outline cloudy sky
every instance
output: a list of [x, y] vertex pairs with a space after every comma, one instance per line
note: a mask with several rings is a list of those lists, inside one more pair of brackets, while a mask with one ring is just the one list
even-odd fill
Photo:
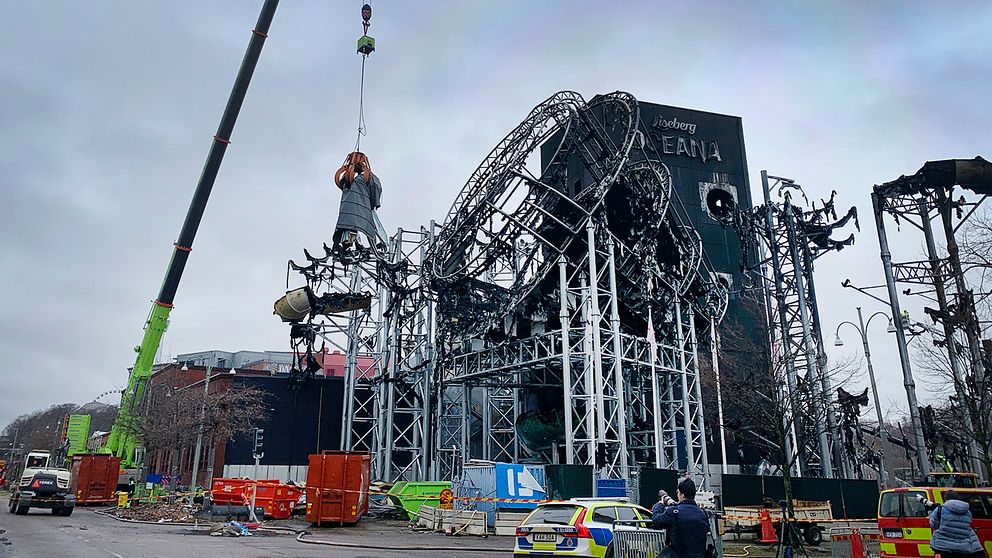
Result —
[[[648, 101], [742, 116], [751, 183], [758, 188], [760, 169], [796, 179], [818, 198], [839, 190], [838, 206], [857, 204], [865, 225], [855, 247], [821, 260], [817, 279], [826, 330], [855, 315], [855, 305], [878, 311], [883, 307], [838, 286], [847, 277], [860, 284], [879, 284], [882, 278], [868, 195], [872, 184], [914, 172], [925, 160], [992, 155], [991, 5], [977, 2], [653, 2], [530, 1], [378, 2], [371, 27], [379, 48], [369, 61], [366, 82], [368, 135], [362, 143], [385, 187], [381, 218], [389, 230], [442, 219], [454, 197], [483, 156], [536, 104], [557, 90], [572, 89], [587, 96], [622, 89]], [[2, 3], [6, 31], [0, 35], [0, 335], [0, 426], [16, 416], [61, 401], [87, 402], [105, 391], [122, 388], [145, 322], [262, 1], [80, 2], [9, 0]], [[286, 349], [288, 331], [271, 313], [271, 304], [285, 289], [285, 261], [330, 238], [339, 195], [329, 178], [356, 140], [359, 58], [354, 52], [361, 2], [285, 0], [278, 10], [178, 293], [163, 356], [209, 349]], [[876, 321], [872, 335], [884, 406], [893, 412], [906, 405], [893, 340]], [[919, 253], [920, 238], [909, 234], [893, 240], [905, 260]], [[846, 349], [833, 357], [858, 352], [851, 329]]]

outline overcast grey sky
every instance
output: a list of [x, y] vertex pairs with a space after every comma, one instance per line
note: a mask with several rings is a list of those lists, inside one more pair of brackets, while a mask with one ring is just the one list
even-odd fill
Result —
[[[816, 198], [838, 189], [838, 206], [859, 205], [864, 229], [855, 247], [822, 259], [816, 276], [826, 331], [855, 316], [854, 307], [883, 308], [838, 287], [844, 277], [861, 284], [880, 283], [881, 272], [868, 195], [871, 185], [916, 171], [925, 160], [992, 155], [992, 72], [990, 67], [992, 4], [976, 2], [593, 2], [589, 1], [405, 2], [378, 0], [371, 30], [379, 48], [367, 63], [367, 135], [362, 144], [384, 185], [382, 219], [388, 230], [442, 219], [455, 196], [484, 155], [536, 104], [557, 90], [572, 89], [586, 95], [625, 89], [642, 100], [742, 116], [752, 188], [760, 187], [759, 170], [797, 179]], [[1, 3], [5, 30], [0, 36], [0, 304], [0, 426], [19, 414], [62, 401], [86, 402], [104, 391], [122, 388], [151, 305], [262, 1], [81, 2], [6, 0]], [[355, 142], [360, 59], [354, 52], [361, 1], [284, 1], [278, 10], [183, 278], [163, 350], [167, 355], [209, 349], [287, 349], [287, 329], [271, 313], [272, 301], [284, 292], [285, 261], [330, 238], [339, 195], [329, 177]], [[905, 406], [894, 342], [876, 322], [872, 337], [885, 407]], [[918, 236], [893, 239], [906, 259], [918, 253]], [[858, 352], [851, 330], [845, 354]]]

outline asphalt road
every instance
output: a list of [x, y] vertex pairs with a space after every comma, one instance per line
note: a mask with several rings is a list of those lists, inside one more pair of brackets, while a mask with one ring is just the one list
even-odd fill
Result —
[[[214, 537], [189, 527], [125, 523], [98, 514], [87, 508], [78, 508], [69, 518], [53, 516], [46, 510], [32, 510], [26, 517], [7, 513], [7, 502], [3, 499], [0, 503], [0, 558], [49, 558], [53, 557], [98, 558], [182, 557], [215, 558], [289, 557], [356, 558], [476, 557], [481, 558], [509, 556], [512, 549], [512, 538], [447, 537], [434, 533], [416, 533], [406, 530], [402, 522], [365, 519], [352, 528], [314, 529], [310, 538], [358, 544], [365, 548], [346, 548], [302, 544], [291, 535], [268, 534], [249, 537]], [[425, 551], [390, 551], [388, 546], [421, 546], [431, 548]], [[492, 552], [467, 552], [457, 548], [466, 546], [492, 548]]]

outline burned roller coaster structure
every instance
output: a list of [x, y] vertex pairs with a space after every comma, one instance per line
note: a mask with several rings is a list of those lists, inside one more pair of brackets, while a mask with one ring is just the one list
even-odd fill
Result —
[[[313, 356], [316, 343], [331, 344], [347, 354], [343, 449], [371, 451], [376, 476], [387, 481], [454, 477], [463, 463], [473, 459], [592, 465], [601, 477], [629, 478], [639, 466], [680, 469], [709, 485], [699, 352], [719, 343], [718, 327], [728, 309], [730, 295], [748, 290], [711, 263], [698, 227], [673, 184], [672, 172], [659, 155], [674, 153], [721, 160], [717, 145], [659, 134], [682, 123], [659, 117], [645, 123], [637, 99], [621, 91], [588, 100], [565, 90], [542, 102], [486, 156], [454, 201], [443, 222], [370, 240], [372, 247], [347, 257], [326, 244], [320, 257], [305, 251], [305, 265], [288, 264], [306, 283], [276, 302], [276, 313], [291, 323], [291, 337], [300, 360], [293, 374], [301, 382], [320, 368]], [[824, 363], [811, 276], [813, 259], [849, 244], [829, 237], [854, 216], [834, 220], [832, 199], [820, 209], [803, 210], [786, 201], [753, 209], [736, 207], [736, 191], [724, 175], [703, 173], [698, 189], [714, 225], [740, 235], [742, 251], [755, 254], [761, 242], [768, 257], [748, 256], [732, 264], [747, 269], [775, 304], [777, 330], [772, 343], [783, 348], [797, 379], [812, 379]], [[832, 475], [831, 428], [813, 428], [798, 421], [794, 441], [812, 474]], [[810, 393], [827, 408], [829, 385], [817, 385]]]
[[[458, 449], [460, 459], [513, 460], [528, 456], [549, 463], [590, 464], [605, 477], [626, 478], [635, 462], [684, 469], [706, 482], [706, 449], [697, 358], [697, 336], [706, 332], [712, 317], [719, 321], [727, 304], [727, 289], [704, 261], [701, 240], [681, 209], [666, 166], [650, 156], [650, 137], [640, 119], [637, 100], [625, 93], [601, 95], [586, 103], [577, 93], [562, 92], [542, 103], [486, 157], [456, 200], [426, 257], [427, 282], [439, 299], [436, 338], [439, 365], [437, 447]], [[532, 162], [540, 148], [543, 156], [537, 169]]]
[[707, 265], [700, 239], [672, 189], [669, 168], [651, 156], [651, 138], [640, 119], [637, 99], [620, 92], [585, 100], [575, 92], [560, 92], [548, 98], [490, 152], [459, 194], [443, 223], [372, 240], [381, 246], [359, 258], [342, 258], [333, 247], [288, 268], [302, 276], [306, 285], [288, 292], [276, 305], [277, 313], [292, 324], [291, 336], [300, 361], [293, 374], [302, 382], [319, 367], [312, 355], [316, 342], [334, 345], [347, 354], [343, 448], [371, 451], [377, 477], [390, 480], [450, 477], [467, 459], [528, 460], [594, 465], [605, 477], [626, 478], [635, 462], [684, 469], [706, 482], [706, 449], [697, 358], [698, 338], [724, 315], [728, 288]]

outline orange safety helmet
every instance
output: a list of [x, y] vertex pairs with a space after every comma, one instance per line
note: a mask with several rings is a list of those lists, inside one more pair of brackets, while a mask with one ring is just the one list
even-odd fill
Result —
[[372, 173], [369, 161], [367, 157], [364, 153], [356, 151], [348, 154], [342, 166], [336, 172], [334, 176], [334, 180], [337, 186], [342, 189], [351, 184], [358, 173], [365, 173], [366, 180], [369, 180]]

